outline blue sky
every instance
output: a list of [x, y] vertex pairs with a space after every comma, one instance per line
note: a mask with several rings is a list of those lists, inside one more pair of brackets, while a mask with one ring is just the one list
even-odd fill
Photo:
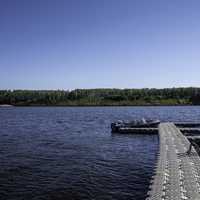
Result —
[[0, 0], [0, 89], [63, 89], [86, 88], [136, 88], [151, 87], [160, 88], [164, 87], [195, 86], [200, 86], [200, 0], [137, 0]]

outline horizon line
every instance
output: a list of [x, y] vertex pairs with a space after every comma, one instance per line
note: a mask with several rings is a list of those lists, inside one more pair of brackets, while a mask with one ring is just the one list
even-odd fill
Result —
[[62, 89], [64, 88], [60, 89], [59, 88], [57, 89], [0, 89], [0, 91], [66, 91], [83, 90], [91, 90], [108, 89], [115, 89], [119, 90], [134, 89], [138, 90], [147, 89], [154, 89], [158, 90], [167, 89], [187, 89], [191, 88], [198, 89], [200, 88], [200, 85], [199, 87], [197, 86], [179, 86], [177, 87], [164, 87], [160, 88], [152, 87], [146, 87], [136, 88], [132, 87], [128, 88], [129, 87], [125, 88], [110, 87], [106, 87], [90, 88], [80, 88], [66, 89]]

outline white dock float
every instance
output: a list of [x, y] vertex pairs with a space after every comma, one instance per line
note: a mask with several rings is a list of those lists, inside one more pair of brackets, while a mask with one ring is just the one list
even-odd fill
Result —
[[200, 159], [193, 146], [189, 155], [186, 151], [189, 149], [190, 143], [188, 140], [181, 132], [173, 123], [161, 123], [159, 126], [159, 133], [160, 149], [158, 161], [156, 168], [155, 175], [152, 180], [152, 183], [150, 187], [150, 191], [148, 192], [148, 196], [146, 200], [200, 200]]

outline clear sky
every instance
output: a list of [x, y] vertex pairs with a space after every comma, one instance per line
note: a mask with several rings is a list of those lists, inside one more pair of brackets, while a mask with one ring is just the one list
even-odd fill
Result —
[[158, 88], [167, 87], [192, 86], [200, 86], [200, 0], [0, 0], [0, 89], [63, 89], [86, 88], [131, 88], [154, 87]]

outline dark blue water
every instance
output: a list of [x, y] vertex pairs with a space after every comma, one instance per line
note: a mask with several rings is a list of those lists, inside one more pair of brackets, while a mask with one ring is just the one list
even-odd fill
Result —
[[128, 119], [145, 117], [158, 118], [165, 121], [172, 120], [178, 121], [182, 120], [187, 121], [193, 120], [197, 122], [200, 118], [200, 107], [83, 107], [30, 107], [16, 108], [0, 108], [0, 199], [5, 200], [69, 200], [89, 199], [102, 200], [123, 200], [127, 199], [140, 200], [145, 199], [149, 184], [157, 157], [158, 147], [158, 135], [123, 135], [110, 133], [110, 122], [117, 119]]

